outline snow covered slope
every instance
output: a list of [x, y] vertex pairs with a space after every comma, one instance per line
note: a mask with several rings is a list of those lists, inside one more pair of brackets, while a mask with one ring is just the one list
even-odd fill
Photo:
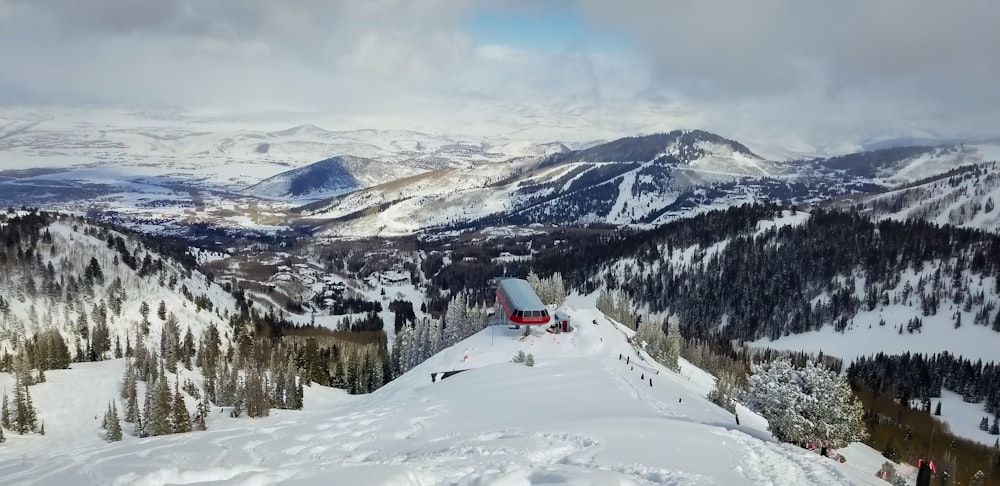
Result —
[[[159, 348], [162, 333], [170, 315], [175, 316], [181, 338], [188, 331], [199, 337], [210, 326], [216, 326], [224, 343], [229, 342], [231, 332], [222, 314], [237, 311], [235, 299], [203, 274], [185, 267], [175, 259], [158, 252], [131, 236], [61, 215], [40, 216], [22, 212], [4, 216], [0, 235], [13, 246], [0, 249], [0, 353], [16, 354], [17, 345], [44, 332], [57, 331], [67, 343], [72, 358], [90, 350], [100, 328], [107, 328], [108, 346], [104, 351], [109, 356], [134, 344], [137, 336], [142, 336], [148, 346]], [[158, 316], [162, 302], [163, 317]], [[147, 317], [143, 325], [143, 307]]]
[[267, 179], [250, 187], [245, 191], [249, 194], [265, 197], [284, 198], [314, 197], [318, 195], [324, 197], [352, 191], [362, 187], [362, 183], [353, 176], [346, 165], [365, 165], [377, 163], [374, 160], [348, 156], [337, 156], [282, 173]]
[[[1000, 169], [995, 161], [964, 166], [939, 175], [901, 185], [897, 189], [874, 195], [846, 200], [839, 205], [859, 205], [875, 218], [888, 218], [900, 220], [923, 219], [939, 224], [949, 224], [992, 231], [1000, 231], [1000, 211], [994, 207], [1000, 202]], [[900, 173], [911, 174], [920, 169], [920, 166], [908, 166], [914, 170]]]
[[[188, 190], [208, 191], [237, 194], [260, 181], [336, 156], [352, 156], [343, 162], [344, 169], [358, 182], [356, 187], [337, 186], [338, 191], [379, 184], [422, 172], [448, 167], [465, 167], [474, 162], [499, 161], [522, 156], [540, 156], [566, 149], [561, 144], [495, 137], [464, 138], [459, 135], [442, 136], [407, 130], [328, 130], [309, 124], [274, 130], [282, 122], [273, 120], [266, 125], [196, 115], [178, 111], [135, 111], [66, 108], [61, 110], [0, 110], [0, 205], [43, 204], [88, 208], [96, 195], [128, 199], [119, 193], [166, 193], [174, 198]], [[264, 196], [285, 196], [282, 191], [271, 191]], [[329, 197], [335, 190], [315, 197]]]
[[[535, 484], [806, 485], [885, 484], [868, 472], [771, 439], [762, 419], [741, 408], [741, 425], [736, 425], [731, 415], [702, 398], [711, 386], [711, 377], [685, 363], [679, 375], [637, 357], [622, 331], [591, 307], [589, 301], [576, 299], [568, 310], [578, 328], [571, 334], [531, 336], [521, 341], [520, 332], [501, 326], [487, 329], [442, 352], [371, 395], [351, 397], [318, 386], [306, 390], [306, 410], [297, 412], [280, 410], [263, 419], [232, 419], [213, 412], [208, 431], [104, 444], [95, 434], [99, 421], [81, 420], [70, 437], [11, 437], [0, 449], [0, 474], [7, 484], [183, 484], [216, 482], [248, 484], [444, 484], [477, 485]], [[53, 407], [78, 407], [84, 416], [100, 413], [90, 395], [114, 395], [114, 380], [96, 380], [90, 389], [74, 389], [84, 397], [67, 403], [43, 392], [43, 388], [78, 372], [111, 377], [120, 372], [120, 362], [94, 364], [108, 370], [85, 369], [51, 372], [50, 383], [36, 385], [40, 418], [52, 421]], [[537, 363], [533, 368], [508, 362], [520, 350], [533, 354]], [[432, 384], [431, 373], [467, 369]]]
[[615, 224], [650, 223], [691, 210], [752, 200], [759, 191], [739, 184], [748, 181], [768, 180], [773, 182], [791, 177], [795, 173], [784, 164], [764, 160], [739, 143], [707, 132], [691, 130], [620, 139], [574, 151], [563, 151], [544, 158], [515, 159], [504, 164], [488, 163], [461, 170], [444, 170], [422, 177], [401, 180], [304, 208], [304, 212], [311, 220], [325, 221], [328, 234], [355, 236], [372, 234], [397, 235], [434, 227], [485, 224], [500, 222], [519, 224], [536, 223], [576, 224], [597, 222]]
[[[710, 210], [755, 201], [821, 204], [836, 200], [848, 205], [893, 187], [911, 186], [928, 177], [936, 178], [969, 164], [981, 164], [1000, 153], [996, 146], [978, 145], [891, 148], [828, 158], [788, 162], [765, 161], [740, 143], [701, 130], [679, 130], [673, 132], [625, 138], [537, 158], [515, 159], [504, 164], [486, 163], [463, 169], [443, 169], [339, 197], [302, 208], [310, 223], [319, 222], [329, 236], [400, 235], [433, 228], [464, 228], [495, 224], [576, 224], [599, 223], [618, 225], [658, 224]], [[925, 207], [914, 207], [911, 216], [991, 228], [995, 220], [976, 209], [993, 195], [992, 178], [960, 190], [970, 198], [938, 187], [924, 189]], [[981, 221], [973, 221], [972, 213], [979, 212]]]

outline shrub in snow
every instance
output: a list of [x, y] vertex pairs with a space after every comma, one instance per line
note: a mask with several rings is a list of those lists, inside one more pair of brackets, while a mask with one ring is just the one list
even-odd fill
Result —
[[887, 460], [876, 474], [876, 476], [895, 486], [906, 486], [906, 480], [904, 477], [897, 475], [895, 464]]
[[736, 413], [736, 397], [740, 390], [732, 373], [726, 372], [720, 372], [712, 390], [708, 393], [707, 398], [712, 402], [731, 413]]
[[866, 434], [863, 424], [863, 408], [851, 391], [845, 377], [821, 367], [810, 361], [801, 369], [795, 369], [787, 358], [769, 363], [752, 365], [753, 374], [750, 378], [747, 406], [767, 418], [771, 432], [781, 441], [803, 443], [828, 440], [831, 447], [841, 447], [851, 442], [863, 440]]
[[679, 372], [680, 341], [679, 320], [675, 314], [668, 319], [669, 334], [665, 333], [661, 322], [645, 317], [640, 323], [634, 340], [656, 361], [674, 371]]
[[527, 366], [534, 366], [534, 358], [532, 354], [526, 354], [522, 351], [519, 351], [512, 360], [512, 362], [517, 363], [524, 364]]

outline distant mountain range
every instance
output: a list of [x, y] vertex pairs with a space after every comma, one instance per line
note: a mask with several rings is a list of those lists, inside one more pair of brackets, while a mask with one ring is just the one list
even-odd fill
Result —
[[[422, 231], [472, 228], [492, 224], [560, 224], [654, 225], [714, 208], [754, 201], [818, 204], [849, 201], [857, 202], [959, 169], [1000, 159], [1000, 144], [886, 147], [826, 158], [772, 161], [755, 153], [743, 143], [701, 130], [683, 130], [597, 142], [571, 143], [501, 139], [475, 140], [402, 130], [329, 131], [309, 124], [276, 131], [222, 130], [210, 120], [187, 120], [182, 113], [128, 114], [144, 123], [133, 127], [102, 126], [91, 121], [27, 116], [0, 122], [0, 168], [0, 206], [33, 206], [113, 214], [117, 220], [133, 219], [150, 223], [202, 222], [223, 226], [261, 227], [274, 232], [297, 225], [332, 236], [402, 235]], [[934, 214], [935, 221], [999, 227], [994, 218], [937, 217], [963, 205], [985, 207], [990, 194], [968, 188], [943, 198], [956, 207], [942, 208], [940, 201], [923, 211], [879, 209], [880, 213], [897, 217]], [[941, 199], [932, 194], [923, 194], [924, 202]]]
[[[741, 143], [701, 130], [682, 131], [624, 138], [576, 150], [565, 150], [543, 157], [526, 158], [502, 164], [434, 171], [353, 192], [301, 207], [298, 212], [331, 235], [400, 234], [429, 229], [459, 229], [494, 224], [593, 224], [630, 225], [659, 224], [686, 215], [745, 202], [762, 201], [819, 204], [862, 195], [874, 195], [994, 159], [999, 150], [992, 146], [897, 147], [831, 157], [791, 161], [771, 161], [758, 156]], [[992, 170], [987, 164], [980, 171]], [[988, 227], [997, 226], [984, 219]]]

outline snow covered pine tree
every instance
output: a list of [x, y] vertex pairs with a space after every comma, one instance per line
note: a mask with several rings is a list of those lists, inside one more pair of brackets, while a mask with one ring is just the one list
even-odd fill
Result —
[[752, 365], [753, 374], [749, 379], [748, 407], [764, 416], [769, 422], [771, 431], [779, 440], [801, 444], [812, 442], [828, 441], [831, 447], [841, 447], [851, 442], [863, 440], [866, 434], [863, 424], [863, 407], [853, 395], [845, 377], [821, 367], [810, 361], [801, 369], [794, 368], [789, 359], [782, 359], [769, 363]]

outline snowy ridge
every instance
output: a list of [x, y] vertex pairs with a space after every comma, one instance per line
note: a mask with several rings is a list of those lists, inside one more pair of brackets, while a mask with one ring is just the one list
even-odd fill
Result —
[[[310, 205], [304, 212], [310, 220], [329, 221], [324, 234], [336, 236], [397, 235], [438, 227], [469, 225], [479, 221], [500, 221], [574, 224], [587, 223], [631, 224], [656, 222], [717, 206], [752, 200], [754, 193], [739, 189], [726, 193], [713, 193], [712, 188], [720, 184], [734, 184], [745, 178], [772, 178], [787, 175], [789, 168], [760, 158], [739, 144], [708, 133], [695, 130], [620, 139], [574, 151], [561, 151], [542, 159], [528, 157], [499, 164], [483, 163], [469, 169], [447, 169], [394, 182], [334, 199], [327, 204]], [[682, 205], [681, 196], [696, 203]], [[673, 205], [678, 211], [668, 212]]]
[[[47, 226], [56, 253], [46, 251], [38, 253], [43, 265], [52, 264], [65, 278], [70, 275], [82, 281], [83, 269], [93, 257], [104, 273], [103, 282], [94, 284], [93, 295], [69, 295], [66, 303], [61, 297], [26, 293], [23, 279], [5, 283], [3, 295], [10, 307], [8, 313], [0, 317], [0, 352], [16, 353], [15, 343], [45, 330], [56, 329], [65, 337], [70, 337], [69, 344], [70, 351], [87, 348], [87, 342], [78, 338], [81, 318], [93, 330], [94, 326], [92, 314], [98, 305], [104, 305], [112, 353], [118, 345], [123, 351], [129, 343], [135, 345], [136, 336], [142, 336], [140, 308], [144, 302], [149, 308], [148, 331], [144, 337], [147, 346], [158, 348], [165, 321], [157, 316], [158, 303], [163, 302], [166, 313], [176, 315], [182, 335], [189, 329], [197, 337], [209, 326], [217, 326], [222, 342], [229, 342], [230, 334], [221, 313], [236, 311], [235, 299], [198, 271], [188, 271], [175, 261], [158, 255], [126, 235], [109, 229], [110, 236], [122, 239], [141, 267], [147, 255], [154, 264], [162, 260], [163, 270], [144, 275], [126, 266], [117, 250], [109, 247], [106, 241], [85, 233], [86, 224], [61, 219]], [[181, 294], [183, 288], [193, 297], [204, 298], [214, 310], [200, 309]], [[121, 301], [120, 311], [114, 313], [112, 299]]]
[[[712, 378], [686, 364], [679, 375], [648, 361], [626, 364], [624, 357], [638, 358], [621, 330], [592, 308], [589, 299], [574, 298], [568, 311], [577, 328], [572, 334], [534, 336], [521, 340], [519, 331], [499, 327], [484, 330], [444, 351], [371, 395], [351, 397], [316, 385], [307, 391], [305, 411], [275, 411], [271, 417], [251, 421], [210, 414], [209, 431], [104, 444], [92, 431], [97, 425], [85, 420], [56, 446], [52, 437], [12, 437], [0, 450], [0, 474], [11, 484], [148, 484], [212, 482], [326, 484], [525, 484], [532, 483], [713, 485], [771, 484], [778, 486], [866, 484], [881, 485], [873, 471], [860, 470], [770, 438], [763, 420], [742, 408], [738, 427], [730, 414], [705, 400]], [[121, 372], [120, 360], [89, 365], [91, 374], [112, 377]], [[518, 349], [535, 355], [534, 368], [508, 362]], [[471, 369], [432, 384], [432, 371]], [[52, 371], [52, 382], [79, 371]], [[114, 389], [90, 389], [89, 394], [114, 395]], [[100, 387], [114, 387], [114, 379], [94, 381]], [[43, 420], [50, 403], [37, 403]], [[52, 383], [36, 385], [39, 397], [48, 396], [41, 391]]]
[[861, 203], [864, 209], [876, 218], [887, 218], [899, 220], [922, 219], [939, 224], [948, 224], [994, 231], [1000, 230], [1000, 211], [994, 208], [1000, 201], [1000, 170], [995, 161], [954, 168], [948, 177], [935, 177], [907, 184], [898, 189], [852, 201], [848, 204]]
[[[334, 196], [327, 202], [307, 207], [305, 225], [320, 226], [323, 235], [355, 237], [408, 234], [440, 228], [529, 223], [642, 225], [659, 224], [715, 208], [762, 200], [817, 204], [856, 194], [867, 194], [939, 174], [960, 166], [997, 159], [1000, 147], [994, 144], [894, 148], [821, 159], [778, 161], [761, 158], [741, 143], [699, 130], [683, 130], [595, 142], [561, 142], [530, 137], [527, 132], [503, 136], [439, 135], [410, 130], [328, 130], [312, 124], [290, 123], [281, 129], [179, 112], [65, 111], [48, 114], [15, 110], [0, 116], [0, 171], [0, 201], [8, 205], [28, 204], [81, 212], [93, 209], [138, 220], [182, 220], [277, 231], [290, 228], [300, 213], [292, 207]], [[942, 220], [936, 208], [917, 215]], [[321, 175], [311, 171], [328, 165]]]

